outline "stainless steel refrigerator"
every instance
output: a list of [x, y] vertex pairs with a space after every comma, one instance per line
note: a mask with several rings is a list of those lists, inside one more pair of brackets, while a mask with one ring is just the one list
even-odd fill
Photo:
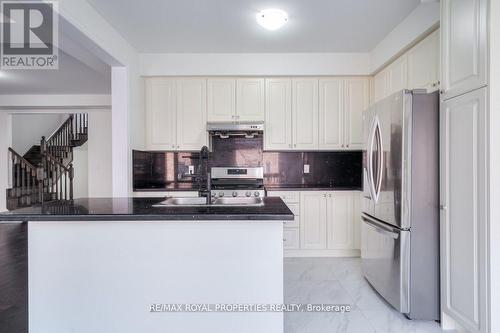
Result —
[[363, 152], [363, 169], [364, 177], [362, 207], [362, 243], [361, 247], [362, 267], [364, 276], [380, 295], [396, 309], [411, 319], [436, 320], [440, 318], [439, 293], [439, 97], [437, 92], [428, 94], [424, 91], [412, 91], [404, 90], [388, 97], [375, 104], [364, 113], [363, 122], [365, 148]]

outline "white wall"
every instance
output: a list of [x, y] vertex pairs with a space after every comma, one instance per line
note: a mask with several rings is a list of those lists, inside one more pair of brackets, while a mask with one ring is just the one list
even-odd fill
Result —
[[420, 38], [436, 28], [439, 24], [440, 18], [440, 3], [438, 2], [422, 3], [413, 11], [371, 51], [370, 58], [371, 58], [370, 73], [374, 73], [379, 70], [385, 65], [391, 61], [403, 51], [419, 40]]
[[[91, 48], [102, 56], [101, 59], [112, 66], [125, 67], [127, 88], [125, 93], [120, 86], [119, 93], [113, 96], [113, 104], [120, 105], [120, 109], [113, 112], [114, 119], [125, 118], [130, 126], [128, 131], [116, 131], [112, 132], [114, 144], [112, 148], [114, 156], [127, 156], [128, 167], [131, 165], [131, 152], [132, 148], [143, 149], [145, 145], [144, 106], [142, 80], [139, 74], [139, 56], [133, 47], [86, 1], [78, 0], [59, 0], [59, 11], [63, 22], [67, 22], [85, 36], [92, 42]], [[122, 160], [115, 162], [113, 172], [122, 175], [114, 178], [114, 185], [117, 189], [115, 194], [120, 196], [131, 194], [132, 188], [132, 176], [130, 166], [127, 174], [122, 174], [121, 170], [125, 167]], [[121, 84], [114, 80], [112, 84], [112, 92], [115, 88], [115, 84]], [[123, 102], [118, 102], [118, 99], [123, 99]], [[91, 150], [89, 146], [89, 161]], [[92, 191], [89, 186], [89, 196]]]
[[16, 114], [12, 115], [12, 148], [19, 154], [23, 155], [34, 145], [39, 145], [42, 136], [49, 137], [64, 121], [69, 116], [65, 114], [51, 113], [29, 113], [24, 114]]
[[368, 53], [300, 53], [264, 54], [260, 53], [250, 54], [144, 54], [140, 54], [141, 74], [145, 76], [166, 75], [192, 76], [199, 75], [257, 75], [261, 76], [270, 75], [366, 75], [370, 73], [370, 58]]
[[74, 189], [73, 196], [75, 199], [80, 198], [87, 198], [88, 196], [89, 181], [88, 174], [88, 143], [86, 143], [79, 147], [75, 147], [73, 150], [73, 160], [74, 176], [73, 187]]
[[87, 145], [88, 155], [88, 197], [96, 198], [97, 197], [112, 197], [113, 191], [112, 166], [112, 116], [110, 111], [96, 111], [89, 113], [89, 136]]

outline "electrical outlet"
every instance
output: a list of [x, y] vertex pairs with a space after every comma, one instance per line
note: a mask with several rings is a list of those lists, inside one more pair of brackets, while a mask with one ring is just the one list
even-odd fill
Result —
[[310, 165], [308, 164], [304, 164], [304, 174], [309, 174], [310, 172]]
[[195, 174], [194, 173], [194, 166], [188, 166], [188, 173], [191, 175]]

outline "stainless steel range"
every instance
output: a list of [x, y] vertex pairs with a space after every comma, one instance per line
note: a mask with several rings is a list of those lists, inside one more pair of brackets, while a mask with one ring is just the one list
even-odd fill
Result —
[[210, 175], [211, 179], [211, 193], [212, 197], [220, 198], [223, 197], [265, 197], [265, 192], [263, 178], [263, 167], [212, 167]]

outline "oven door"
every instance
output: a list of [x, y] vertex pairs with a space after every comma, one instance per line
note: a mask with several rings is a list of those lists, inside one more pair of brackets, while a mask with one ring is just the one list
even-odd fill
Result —
[[410, 309], [409, 302], [410, 264], [410, 231], [401, 230], [364, 214], [362, 216], [362, 247], [361, 252], [363, 273], [365, 277], [378, 293], [395, 308], [402, 313], [409, 313]]

